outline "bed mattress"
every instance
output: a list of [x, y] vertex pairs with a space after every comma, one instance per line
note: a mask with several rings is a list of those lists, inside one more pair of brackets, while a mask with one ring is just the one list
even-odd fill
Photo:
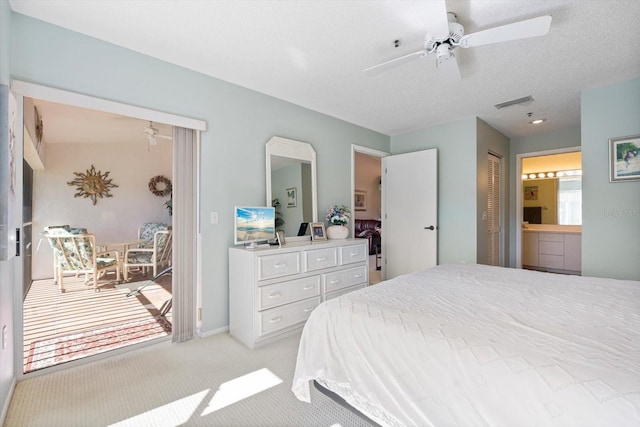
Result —
[[310, 401], [309, 380], [315, 380], [342, 397], [355, 408], [383, 426], [640, 426], [640, 282], [563, 275], [497, 267], [459, 264], [442, 266], [401, 276], [323, 303], [314, 310], [302, 332], [292, 389], [299, 400]]

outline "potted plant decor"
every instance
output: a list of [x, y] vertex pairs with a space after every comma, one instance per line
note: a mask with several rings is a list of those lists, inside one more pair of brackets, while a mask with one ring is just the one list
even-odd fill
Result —
[[327, 238], [332, 239], [345, 239], [348, 235], [348, 230], [347, 226], [350, 216], [350, 209], [344, 205], [339, 206], [335, 205], [328, 209], [326, 217], [329, 225], [326, 231]]

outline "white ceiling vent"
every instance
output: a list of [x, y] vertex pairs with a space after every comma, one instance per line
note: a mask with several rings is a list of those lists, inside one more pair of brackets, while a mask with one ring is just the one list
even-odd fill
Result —
[[528, 96], [508, 101], [494, 105], [495, 108], [500, 109], [514, 105], [520, 105], [518, 104], [527, 105], [534, 101], [533, 100], [532, 96], [528, 94]]

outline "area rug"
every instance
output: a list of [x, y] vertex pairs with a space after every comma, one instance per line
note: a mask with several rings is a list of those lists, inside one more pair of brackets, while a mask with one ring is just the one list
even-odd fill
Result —
[[111, 350], [165, 336], [171, 335], [171, 323], [163, 317], [158, 316], [150, 319], [131, 323], [114, 325], [100, 329], [85, 331], [34, 342], [30, 348], [25, 373], [34, 371], [55, 365], [102, 353]]

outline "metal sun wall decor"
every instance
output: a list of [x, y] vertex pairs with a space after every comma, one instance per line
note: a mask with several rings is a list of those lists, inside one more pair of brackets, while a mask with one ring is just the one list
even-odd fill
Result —
[[110, 172], [106, 171], [103, 175], [101, 171], [96, 171], [94, 165], [91, 165], [91, 168], [86, 171], [86, 173], [78, 172], [74, 172], [76, 179], [66, 183], [70, 186], [77, 186], [74, 197], [78, 197], [91, 198], [93, 205], [96, 205], [98, 197], [102, 198], [107, 197], [114, 197], [110, 193], [110, 189], [119, 186], [112, 183], [112, 179], [107, 179]]

